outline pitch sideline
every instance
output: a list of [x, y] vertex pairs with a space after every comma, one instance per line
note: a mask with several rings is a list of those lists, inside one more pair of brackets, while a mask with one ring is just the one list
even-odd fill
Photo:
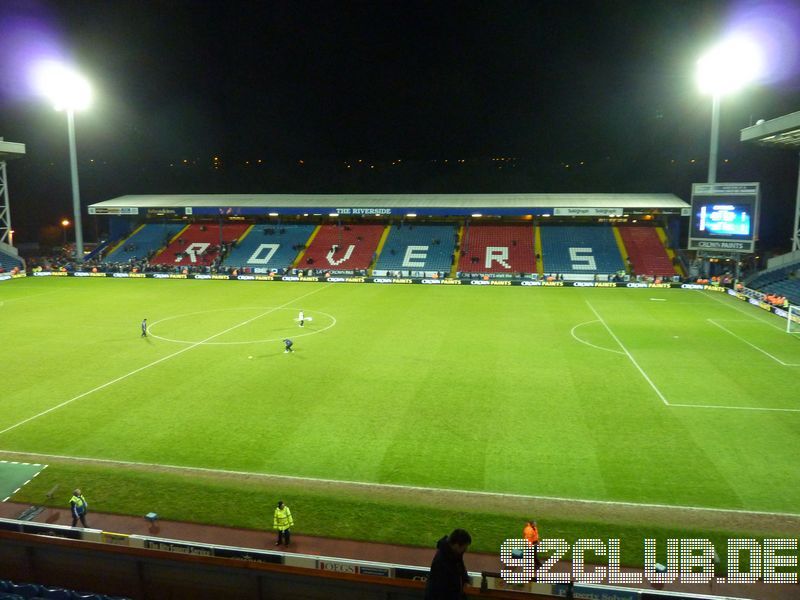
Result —
[[58, 459], [64, 461], [90, 463], [113, 466], [151, 468], [177, 472], [215, 475], [244, 476], [278, 481], [295, 482], [304, 482], [348, 486], [366, 489], [431, 492], [478, 496], [490, 498], [509, 498], [523, 500], [534, 500], [560, 502], [576, 504], [581, 503], [602, 506], [612, 506], [647, 509], [680, 510], [726, 514], [739, 514], [791, 518], [795, 519], [800, 518], [800, 513], [719, 508], [620, 501], [571, 498], [551, 496], [459, 489], [332, 479], [290, 475], [283, 475], [244, 471], [129, 461], [16, 451], [0, 449], [0, 454], [4, 454], [49, 459]]

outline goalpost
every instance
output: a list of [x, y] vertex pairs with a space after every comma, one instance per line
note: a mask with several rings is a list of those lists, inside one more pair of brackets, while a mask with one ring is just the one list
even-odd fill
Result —
[[790, 305], [788, 309], [787, 324], [787, 333], [794, 334], [800, 333], [800, 306]]

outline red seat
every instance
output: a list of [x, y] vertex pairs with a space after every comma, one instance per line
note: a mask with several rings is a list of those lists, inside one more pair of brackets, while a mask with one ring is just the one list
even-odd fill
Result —
[[151, 264], [181, 265], [192, 266], [207, 266], [211, 265], [219, 253], [220, 237], [224, 243], [230, 243], [240, 238], [248, 228], [249, 224], [224, 224], [220, 233], [220, 226], [215, 224], [194, 224], [180, 234], [178, 239], [170, 244], [150, 261]]
[[654, 276], [671, 276], [675, 274], [675, 269], [655, 228], [651, 227], [620, 226], [619, 230], [630, 260], [634, 274]]
[[459, 272], [488, 273], [536, 273], [536, 263], [534, 243], [534, 228], [529, 225], [484, 225], [472, 225], [465, 231], [458, 268]]
[[337, 271], [364, 270], [368, 269], [374, 256], [384, 228], [382, 224], [357, 224], [345, 226], [329, 225], [323, 225], [306, 251], [298, 268], [310, 268], [328, 271]]

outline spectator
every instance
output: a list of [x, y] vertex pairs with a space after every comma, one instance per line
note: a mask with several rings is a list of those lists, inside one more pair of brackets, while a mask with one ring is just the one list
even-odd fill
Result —
[[460, 600], [465, 598], [464, 587], [469, 581], [463, 557], [472, 541], [470, 534], [462, 529], [455, 529], [449, 536], [445, 536], [437, 542], [437, 551], [431, 564], [425, 591], [425, 600]]
[[74, 489], [72, 498], [70, 499], [70, 503], [73, 520], [72, 527], [76, 526], [79, 518], [84, 528], [87, 528], [85, 517], [88, 508], [88, 504], [82, 494], [80, 489]]

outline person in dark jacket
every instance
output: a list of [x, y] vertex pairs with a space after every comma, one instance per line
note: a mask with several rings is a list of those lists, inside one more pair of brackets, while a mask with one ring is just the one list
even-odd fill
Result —
[[440, 539], [437, 543], [437, 551], [431, 564], [425, 592], [424, 600], [461, 600], [465, 598], [464, 587], [469, 580], [463, 557], [472, 541], [470, 534], [462, 529], [455, 529], [451, 534]]

